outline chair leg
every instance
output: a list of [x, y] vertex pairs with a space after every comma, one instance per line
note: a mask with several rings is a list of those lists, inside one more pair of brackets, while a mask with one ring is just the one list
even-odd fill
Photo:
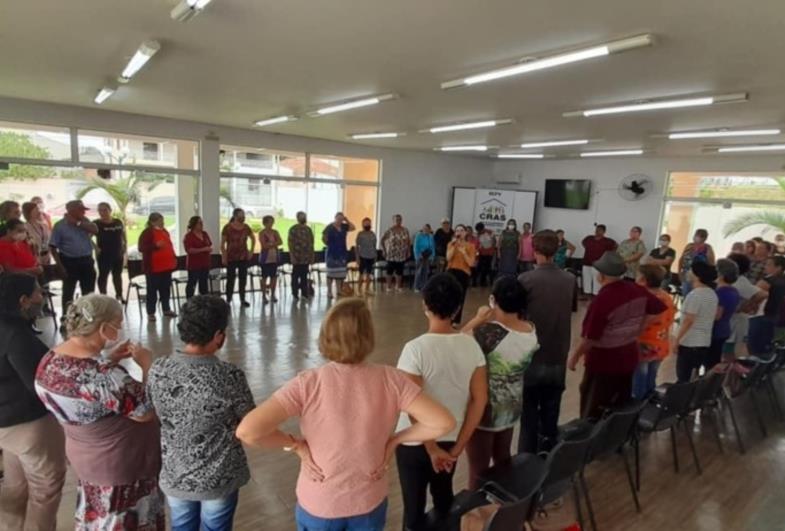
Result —
[[640, 491], [641, 480], [640, 465], [640, 443], [637, 433], [633, 438], [634, 451], [635, 455], [635, 461], [636, 483], [636, 490]]
[[735, 416], [734, 408], [733, 408], [731, 399], [727, 398], [724, 401], [730, 414], [731, 419], [734, 430], [737, 440], [739, 448], [740, 454], [745, 454], [745, 449], [742, 438]]
[[585, 529], [585, 527], [581, 505], [580, 493], [578, 485], [574, 477], [571, 480], [573, 491], [574, 503], [579, 524], [581, 529]]
[[671, 426], [670, 431], [671, 438], [673, 459], [675, 472], [678, 473], [679, 471], [679, 466], [677, 449], [676, 444], [676, 437], [675, 428]]
[[[722, 443], [720, 433], [720, 429], [719, 422], [720, 424], [719, 416], [719, 412], [716, 408], [712, 407], [711, 410], [714, 414], [711, 424], [720, 453], [724, 453], [724, 449]], [[703, 409], [700, 411], [704, 411]]]
[[692, 432], [688, 424], [684, 418], [681, 422], [682, 423], [688, 440], [698, 474], [702, 476], [702, 468], [700, 464], [698, 454], [697, 454], [692, 435]]
[[768, 435], [764, 420], [756, 396], [756, 392], [754, 388], [750, 388], [748, 392], [755, 411], [756, 417], [757, 417], [762, 435], [764, 438]]
[[634, 502], [638, 513], [641, 513], [641, 508], [635, 485], [633, 478], [631, 469], [626, 452], [625, 448], [623, 446], [620, 450], [621, 455], [624, 462], [626, 472]]
[[593, 531], [596, 531], [597, 529], [596, 521], [592, 503], [590, 499], [588, 486], [584, 476], [583, 469], [579, 473], [579, 479], [581, 487], [583, 491]]
[[766, 381], [766, 385], [774, 408], [781, 420], [785, 421], [785, 415], [779, 401], [773, 381], [773, 375], [772, 373]]

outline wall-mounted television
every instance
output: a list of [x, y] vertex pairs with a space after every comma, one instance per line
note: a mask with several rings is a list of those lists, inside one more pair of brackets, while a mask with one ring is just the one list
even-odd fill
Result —
[[565, 180], [547, 179], [545, 183], [544, 206], [552, 208], [579, 209], [585, 210], [589, 208], [591, 193], [591, 181], [587, 180]]

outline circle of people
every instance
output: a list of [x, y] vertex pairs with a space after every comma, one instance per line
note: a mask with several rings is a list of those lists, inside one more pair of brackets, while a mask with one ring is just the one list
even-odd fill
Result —
[[[182, 347], [154, 360], [151, 351], [126, 336], [121, 301], [101, 294], [85, 294], [68, 305], [63, 320], [66, 340], [49, 349], [32, 328], [45, 307], [38, 269], [4, 267], [0, 287], [0, 442], [6, 475], [0, 495], [0, 516], [9, 529], [54, 529], [68, 460], [77, 478], [76, 529], [164, 529], [167, 503], [174, 530], [231, 529], [241, 487], [251, 479], [243, 445], [289, 452], [300, 458], [295, 516], [299, 530], [329, 525], [344, 529], [384, 529], [388, 495], [387, 470], [395, 458], [401, 487], [405, 529], [426, 527], [426, 492], [430, 490], [436, 516], [446, 516], [453, 502], [453, 476], [457, 459], [466, 451], [469, 463], [469, 488], [478, 488], [483, 469], [510, 458], [514, 427], [520, 423], [519, 452], [546, 452], [557, 443], [559, 410], [567, 371], [584, 361], [580, 416], [593, 419], [633, 398], [642, 399], [653, 391], [660, 362], [675, 349], [678, 379], [682, 382], [730, 357], [745, 336], [750, 353], [763, 352], [782, 329], [785, 259], [772, 243], [752, 241], [735, 248], [727, 259], [716, 260], [705, 230], [698, 230], [679, 261], [683, 300], [678, 333], [670, 340], [676, 309], [668, 278], [676, 257], [666, 234], [647, 258], [638, 226], [618, 246], [600, 225], [585, 240], [582, 276], [565, 270], [575, 249], [560, 231], [519, 232], [512, 221], [497, 237], [476, 226], [478, 246], [467, 240], [467, 228], [444, 223], [432, 237], [425, 227], [414, 240], [414, 257], [435, 262], [437, 273], [417, 285], [429, 331], [405, 343], [396, 368], [365, 361], [374, 348], [374, 324], [366, 301], [348, 296], [332, 306], [322, 322], [318, 345], [326, 364], [300, 373], [257, 406], [242, 370], [216, 356], [226, 342], [231, 306], [221, 297], [205, 294], [189, 297], [176, 323]], [[324, 232], [328, 276], [337, 282], [346, 276], [346, 234], [355, 227], [341, 213]], [[456, 331], [476, 257], [477, 266], [480, 283], [490, 281], [495, 260], [497, 277], [487, 303]], [[384, 249], [397, 290], [409, 250], [389, 253], [410, 240], [399, 215], [382, 240], [400, 242]], [[571, 316], [575, 303], [578, 275], [589, 301], [578, 345], [571, 349]], [[95, 234], [82, 205], [71, 202], [64, 220], [66, 234]], [[155, 269], [165, 228], [151, 213], [148, 267]], [[26, 242], [17, 223], [7, 220], [0, 250]], [[70, 247], [54, 227], [50, 243], [66, 273]], [[247, 229], [238, 210], [221, 237], [228, 245]], [[280, 247], [280, 237], [266, 220], [261, 253]], [[290, 252], [313, 255], [312, 237], [291, 240]], [[202, 252], [213, 248], [198, 221], [189, 224], [189, 235], [201, 240]], [[432, 252], [418, 254], [417, 239], [429, 234]], [[291, 417], [300, 418], [298, 435], [280, 427]], [[343, 258], [330, 253], [330, 247], [343, 245]], [[304, 213], [292, 231], [307, 229]], [[223, 253], [228, 268], [235, 256]], [[372, 232], [364, 219], [362, 232]], [[245, 246], [244, 262], [253, 248]]]

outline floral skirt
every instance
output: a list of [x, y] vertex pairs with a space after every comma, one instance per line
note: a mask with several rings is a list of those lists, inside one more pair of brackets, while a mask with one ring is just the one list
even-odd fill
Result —
[[159, 488], [157, 479], [145, 479], [129, 485], [103, 486], [80, 481], [77, 490], [77, 504], [75, 518], [75, 530], [80, 531], [165, 531], [165, 498]]

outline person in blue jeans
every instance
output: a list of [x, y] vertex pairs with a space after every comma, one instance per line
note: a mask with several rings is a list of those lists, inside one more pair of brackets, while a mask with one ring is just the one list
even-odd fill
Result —
[[235, 435], [235, 430], [244, 416], [256, 406], [242, 370], [217, 358], [216, 354], [224, 344], [230, 311], [228, 303], [218, 296], [199, 295], [189, 300], [182, 308], [178, 328], [183, 346], [181, 350], [156, 360], [150, 369], [147, 385], [148, 394], [161, 423], [162, 465], [159, 482], [171, 509], [172, 531], [231, 531], [240, 488], [251, 479], [244, 448]]
[[422, 290], [430, 276], [430, 269], [434, 260], [435, 252], [435, 243], [430, 224], [425, 224], [420, 232], [417, 233], [414, 242], [414, 258], [417, 266], [414, 283], [414, 289], [418, 291]]
[[298, 502], [295, 511], [296, 519], [298, 526], [298, 530], [305, 531], [344, 531], [353, 530], [357, 531], [380, 530], [384, 529], [386, 521], [386, 515], [388, 506], [388, 502], [386, 499], [372, 511], [367, 514], [343, 518], [325, 519], [314, 516], [305, 511]]

